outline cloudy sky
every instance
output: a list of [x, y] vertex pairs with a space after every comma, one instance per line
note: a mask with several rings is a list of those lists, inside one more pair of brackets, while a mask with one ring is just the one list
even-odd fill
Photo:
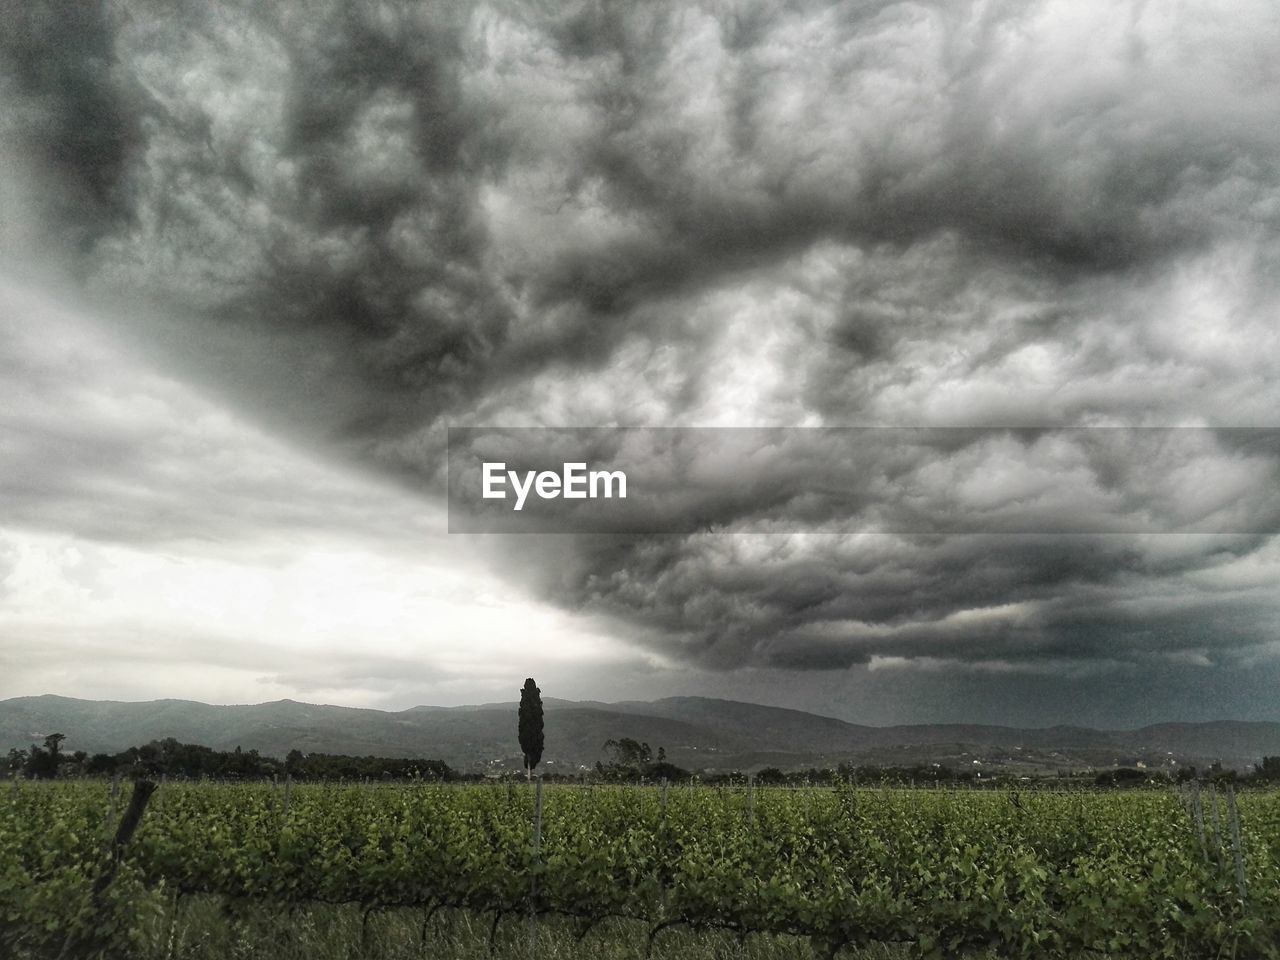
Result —
[[[120, 0], [72, 6], [14, 0], [0, 32], [0, 697], [48, 693], [109, 699], [304, 700], [391, 708], [513, 699], [527, 674], [555, 697], [621, 699], [697, 693], [802, 707], [868, 723], [954, 721], [1131, 726], [1162, 719], [1280, 718], [1280, 558], [1277, 447], [1219, 429], [1280, 427], [1280, 11], [1272, 1], [790, 2], [177, 3]], [[887, 529], [855, 511], [838, 535], [765, 483], [717, 503], [715, 524], [668, 536], [449, 534], [444, 490], [446, 430], [453, 427], [968, 427], [989, 438], [899, 463], [887, 494], [966, 533]], [[984, 528], [983, 518], [1032, 503], [1071, 471], [1095, 497], [1053, 503], [1107, 513], [1075, 533]], [[1105, 427], [1189, 427], [1190, 446], [1136, 452], [1140, 477], [1075, 439]], [[817, 457], [805, 476], [844, 489], [849, 472]], [[1029, 445], [1009, 442], [1008, 426], [1075, 430]]]

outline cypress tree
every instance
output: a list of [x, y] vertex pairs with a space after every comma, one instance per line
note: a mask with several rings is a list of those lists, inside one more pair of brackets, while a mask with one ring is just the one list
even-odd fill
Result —
[[531, 780], [532, 770], [540, 761], [544, 746], [543, 713], [540, 691], [533, 678], [527, 678], [522, 689], [518, 717], [518, 733], [520, 746], [523, 754], [527, 778]]

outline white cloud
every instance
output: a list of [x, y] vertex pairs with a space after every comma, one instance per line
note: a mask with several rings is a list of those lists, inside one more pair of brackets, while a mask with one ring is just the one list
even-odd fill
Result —
[[[45, 692], [122, 697], [182, 696], [218, 700], [317, 693], [363, 704], [418, 697], [457, 700], [507, 690], [514, 672], [616, 661], [633, 656], [602, 629], [541, 604], [487, 571], [483, 556], [462, 538], [447, 539], [442, 506], [370, 476], [301, 454], [173, 379], [159, 375], [102, 334], [86, 315], [8, 283], [0, 288], [0, 362], [7, 368], [0, 426], [5, 455], [0, 480], [7, 510], [0, 531], [0, 643], [6, 663], [0, 696]], [[404, 682], [377, 665], [397, 664]]]

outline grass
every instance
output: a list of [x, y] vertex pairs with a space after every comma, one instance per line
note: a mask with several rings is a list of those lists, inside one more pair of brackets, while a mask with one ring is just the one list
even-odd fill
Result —
[[[457, 910], [439, 911], [427, 920], [424, 910], [397, 909], [372, 913], [365, 924], [359, 905], [307, 905], [289, 909], [273, 905], [245, 904], [230, 912], [218, 897], [188, 896], [157, 925], [155, 960], [422, 960], [426, 958], [472, 960], [645, 960], [648, 931], [643, 923], [615, 919], [600, 922], [583, 935], [573, 920], [558, 918], [503, 917], [494, 931], [492, 916]], [[806, 938], [758, 934], [742, 938], [732, 932], [675, 927], [661, 931], [654, 940], [651, 960], [818, 960], [822, 955]], [[840, 960], [902, 960], [910, 954], [903, 946], [887, 945], [839, 952]]]

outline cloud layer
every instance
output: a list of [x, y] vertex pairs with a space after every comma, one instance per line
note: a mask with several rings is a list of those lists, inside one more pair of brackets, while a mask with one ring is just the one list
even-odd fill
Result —
[[[44, 249], [117, 317], [112, 331], [293, 444], [396, 480], [428, 501], [442, 495], [445, 426], [1272, 426], [1280, 403], [1280, 75], [1280, 17], [1264, 0], [1241, 0], [1226, 17], [1215, 3], [704, 3], [246, 4], [120, 3], [66, 18], [44, 4], [21, 4], [1, 45], [4, 129]], [[1071, 676], [1171, 663], [1226, 667], [1275, 655], [1276, 548], [1270, 536], [807, 536], [519, 537], [493, 550], [497, 566], [554, 603], [618, 619], [630, 638], [669, 660], [711, 669], [937, 668]], [[1168, 475], [1178, 504], [1226, 508], [1273, 475], [1274, 450], [1249, 477], [1228, 442]], [[121, 460], [112, 434], [56, 439], [29, 421], [53, 481], [84, 475], [85, 460], [118, 465], [121, 482], [159, 489], [146, 464]], [[900, 482], [977, 498], [1015, 499], [1029, 472], [1062, 466], [1010, 452], [1008, 484], [967, 491], [963, 449], [910, 465]], [[72, 524], [92, 492], [18, 489], [4, 493], [45, 525]], [[777, 502], [747, 499], [719, 505], [727, 530], [758, 530]], [[32, 345], [10, 350], [22, 378], [38, 378], [40, 351]], [[1143, 508], [1151, 494], [1117, 478], [1116, 489]], [[98, 528], [107, 539], [142, 534]]]

